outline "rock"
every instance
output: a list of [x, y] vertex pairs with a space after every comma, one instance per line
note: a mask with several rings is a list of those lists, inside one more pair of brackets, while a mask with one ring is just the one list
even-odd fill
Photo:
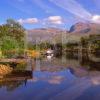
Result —
[[11, 66], [0, 64], [0, 75], [4, 75], [8, 74], [12, 72], [13, 68], [9, 67]]

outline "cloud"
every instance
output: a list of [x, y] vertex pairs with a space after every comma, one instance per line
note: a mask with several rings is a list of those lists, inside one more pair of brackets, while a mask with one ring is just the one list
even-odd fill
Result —
[[39, 22], [40, 21], [36, 18], [29, 18], [25, 19], [20, 19], [17, 21], [21, 24], [35, 24]]
[[[37, 18], [32, 18], [22, 19], [16, 20], [21, 24], [38, 24], [36, 23], [44, 25], [47, 26], [45, 25], [50, 25], [55, 26], [64, 25], [65, 22], [66, 24], [66, 19], [65, 19], [60, 16], [49, 16], [49, 17], [41, 19], [41, 20]], [[91, 18], [87, 19], [89, 22], [100, 24], [100, 15], [92, 15]], [[81, 21], [83, 20], [81, 19], [80, 19]]]
[[60, 84], [64, 79], [64, 77], [62, 76], [57, 76], [59, 75], [55, 76], [51, 77], [52, 78], [47, 81], [51, 84]]
[[56, 5], [64, 9], [77, 16], [86, 20], [89, 20], [91, 17], [92, 16], [91, 13], [90, 13], [81, 5], [76, 1], [74, 0], [48, 0], [50, 1]]
[[63, 24], [63, 20], [61, 16], [51, 16], [47, 18], [47, 21], [52, 24], [59, 24], [57, 25]]
[[100, 15], [96, 15], [92, 16], [92, 19], [91, 20], [95, 23], [99, 23], [100, 25]]
[[45, 2], [45, 0], [31, 0], [33, 3], [34, 5], [34, 3], [39, 6], [39, 7], [45, 11], [45, 13], [54, 13], [58, 11], [54, 8], [49, 6], [48, 3]]
[[49, 17], [41, 19], [36, 18], [32, 18], [22, 19], [16, 20], [21, 24], [36, 24], [39, 23], [37, 24], [48, 25], [59, 25], [63, 24], [63, 18], [60, 16], [49, 16]]
[[[60, 7], [69, 12], [78, 17], [82, 20], [95, 23], [100, 24], [100, 15], [94, 15], [92, 14], [88, 11], [80, 4], [76, 1], [74, 0], [48, 0], [50, 1], [56, 5]], [[99, 4], [100, 4], [100, 3], [99, 2]]]

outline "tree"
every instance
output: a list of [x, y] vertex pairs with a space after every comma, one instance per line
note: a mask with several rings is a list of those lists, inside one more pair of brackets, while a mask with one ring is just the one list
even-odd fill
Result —
[[12, 19], [8, 19], [6, 23], [6, 24], [1, 25], [0, 28], [0, 46], [2, 49], [3, 50], [8, 50], [17, 49], [19, 46], [19, 49], [24, 49], [24, 44], [25, 30], [20, 24]]
[[80, 41], [81, 41], [81, 45], [84, 47], [87, 47], [88, 45], [89, 38], [87, 37], [82, 37]]
[[16, 21], [12, 19], [7, 19], [6, 24], [7, 25], [10, 27], [16, 28], [17, 29], [24, 30], [24, 28]]

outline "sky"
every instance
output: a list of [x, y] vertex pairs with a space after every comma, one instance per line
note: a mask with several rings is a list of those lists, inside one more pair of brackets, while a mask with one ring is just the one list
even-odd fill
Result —
[[68, 29], [74, 24], [78, 22], [87, 22], [100, 24], [100, 0], [0, 0], [0, 24], [4, 24], [5, 23], [7, 19], [11, 18], [15, 20], [25, 27], [27, 29], [39, 28], [52, 27], [63, 28]]

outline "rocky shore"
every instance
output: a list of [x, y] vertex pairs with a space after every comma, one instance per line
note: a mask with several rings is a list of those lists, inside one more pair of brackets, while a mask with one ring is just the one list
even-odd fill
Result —
[[12, 68], [8, 65], [6, 65], [0, 64], [0, 75], [4, 75], [8, 74], [12, 72], [13, 68]]

